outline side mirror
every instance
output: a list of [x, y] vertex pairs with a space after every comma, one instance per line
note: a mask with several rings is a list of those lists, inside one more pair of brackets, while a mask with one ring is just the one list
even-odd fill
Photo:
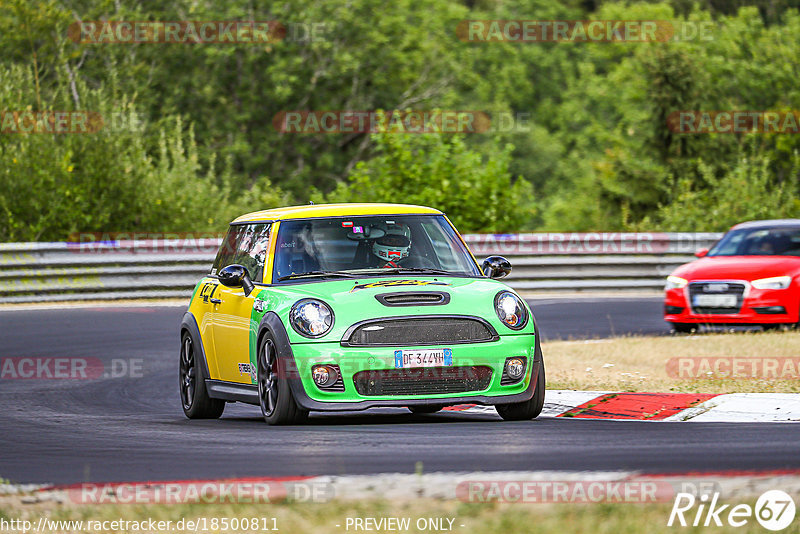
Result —
[[248, 271], [244, 266], [237, 264], [232, 264], [220, 270], [218, 276], [220, 283], [226, 287], [237, 288], [241, 287], [244, 291], [244, 295], [247, 296], [253, 291], [254, 285], [251, 279]]
[[703, 258], [704, 257], [708, 254], [709, 250], [708, 248], [702, 248], [695, 252], [695, 256], [699, 258]]
[[511, 273], [512, 267], [510, 261], [501, 256], [490, 256], [483, 261], [481, 267], [484, 275], [494, 279], [499, 279], [504, 277]]

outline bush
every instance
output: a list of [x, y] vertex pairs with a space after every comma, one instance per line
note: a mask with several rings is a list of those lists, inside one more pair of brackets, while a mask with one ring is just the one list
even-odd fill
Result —
[[[665, 231], [724, 231], [736, 223], [751, 220], [800, 217], [800, 200], [797, 182], [777, 183], [773, 178], [770, 159], [765, 156], [741, 157], [734, 167], [718, 177], [708, 164], [699, 163], [700, 172], [709, 186], [701, 188], [694, 186], [691, 180], [683, 178], [676, 180], [674, 202], [660, 207], [654, 218]], [[800, 167], [800, 159], [794, 155], [795, 177]], [[646, 220], [642, 226], [653, 226]]]
[[[221, 230], [230, 219], [244, 212], [283, 204], [286, 200], [280, 190], [271, 186], [268, 178], [260, 178], [250, 189], [232, 188], [229, 165], [219, 165], [212, 156], [203, 162], [191, 126], [185, 128], [179, 117], [168, 117], [158, 126], [151, 124], [141, 129], [101, 130], [95, 133], [53, 134], [35, 133], [31, 134], [11, 133], [0, 135], [0, 241], [64, 240], [73, 232], [143, 231], [148, 232]], [[26, 67], [13, 66], [0, 69], [0, 110], [31, 110], [32, 95], [28, 94], [34, 86], [32, 73]], [[112, 106], [102, 89], [90, 90], [80, 86], [82, 108], [98, 112], [107, 118], [112, 112], [137, 113], [130, 102]], [[64, 92], [55, 92], [56, 96], [42, 106], [49, 110], [74, 110], [74, 105]]]
[[513, 232], [528, 224], [533, 214], [530, 183], [520, 179], [514, 180], [510, 174], [508, 168], [513, 147], [509, 145], [484, 160], [480, 153], [467, 148], [462, 137], [437, 134], [374, 134], [375, 154], [371, 159], [358, 163], [346, 182], [326, 197], [329, 202], [397, 202], [430, 206], [442, 210], [462, 232]]

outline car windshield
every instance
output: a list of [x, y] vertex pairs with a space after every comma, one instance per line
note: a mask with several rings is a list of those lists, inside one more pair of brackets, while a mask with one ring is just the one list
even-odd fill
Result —
[[460, 276], [482, 276], [471, 255], [448, 221], [442, 215], [392, 215], [388, 216], [364, 216], [282, 221], [279, 228], [274, 261], [273, 282], [316, 277], [338, 277], [380, 275], [390, 273], [444, 274]]
[[709, 251], [708, 256], [800, 256], [800, 227], [773, 227], [775, 228], [739, 229], [730, 231]]

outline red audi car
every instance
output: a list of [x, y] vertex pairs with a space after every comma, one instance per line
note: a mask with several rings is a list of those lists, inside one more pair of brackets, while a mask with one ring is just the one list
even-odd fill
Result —
[[725, 325], [758, 325], [766, 329], [777, 328], [782, 325], [797, 325], [800, 321], [800, 219], [788, 219], [745, 222], [732, 227], [711, 249], [702, 249], [695, 254], [699, 259], [679, 267], [666, 279], [664, 319], [678, 332], [690, 332], [702, 324]]

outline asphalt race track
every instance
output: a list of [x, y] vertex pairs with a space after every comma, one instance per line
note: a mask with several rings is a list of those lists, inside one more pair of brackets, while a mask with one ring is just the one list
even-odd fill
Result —
[[[400, 408], [331, 416], [313, 416], [305, 427], [268, 427], [255, 407], [230, 404], [220, 421], [188, 421], [180, 409], [177, 384], [177, 329], [183, 308], [159, 307], [154, 308], [84, 308], [61, 310], [5, 310], [0, 313], [0, 357], [84, 357], [101, 359], [106, 370], [120, 370], [132, 361], [141, 365], [141, 375], [90, 380], [0, 379], [0, 477], [17, 482], [55, 483], [216, 478], [238, 476], [272, 476], [412, 472], [421, 460], [425, 472], [486, 470], [640, 470], [644, 472], [668, 472], [800, 468], [800, 424], [665, 423], [544, 418], [528, 422], [503, 422], [494, 415], [452, 413], [415, 416]], [[533, 301], [543, 335], [549, 339], [632, 333], [667, 333], [660, 319], [660, 299]]]
[[651, 298], [594, 298], [564, 299], [544, 299], [528, 300], [545, 340], [566, 339], [603, 338], [629, 334], [640, 335], [665, 335], [670, 333], [670, 326], [663, 321], [663, 297]]

